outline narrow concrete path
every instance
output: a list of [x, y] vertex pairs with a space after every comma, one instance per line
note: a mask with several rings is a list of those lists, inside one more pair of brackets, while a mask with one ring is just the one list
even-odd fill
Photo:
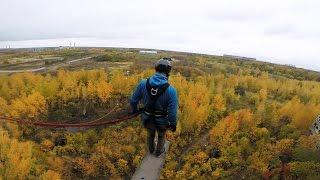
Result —
[[157, 157], [153, 154], [148, 153], [144, 158], [139, 168], [137, 169], [132, 178], [132, 180], [158, 180], [160, 175], [161, 170], [163, 167], [165, 160], [166, 154], [169, 148], [169, 141], [166, 141], [165, 146], [165, 153], [164, 153], [159, 157]]

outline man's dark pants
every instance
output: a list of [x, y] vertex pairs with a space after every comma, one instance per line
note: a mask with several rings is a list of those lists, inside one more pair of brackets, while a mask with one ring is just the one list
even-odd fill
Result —
[[[156, 125], [153, 119], [150, 119], [146, 124], [146, 126], [148, 133], [147, 141], [150, 154], [151, 153], [153, 153], [155, 149], [156, 151], [157, 152], [161, 152], [163, 151], [165, 142], [166, 126], [162, 125]], [[155, 144], [154, 139], [155, 141], [155, 135], [157, 131], [158, 136], [156, 150], [155, 148]]]

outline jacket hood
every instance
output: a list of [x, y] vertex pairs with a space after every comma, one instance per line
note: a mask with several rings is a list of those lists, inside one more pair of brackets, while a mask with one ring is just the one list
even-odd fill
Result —
[[162, 85], [168, 82], [168, 79], [165, 74], [159, 73], [155, 73], [150, 79], [149, 81], [151, 86], [157, 86]]

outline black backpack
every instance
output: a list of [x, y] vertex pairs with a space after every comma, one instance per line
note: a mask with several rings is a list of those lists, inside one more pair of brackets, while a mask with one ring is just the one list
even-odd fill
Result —
[[149, 95], [151, 101], [147, 103], [144, 109], [144, 113], [149, 116], [156, 117], [163, 117], [167, 116], [167, 112], [162, 110], [156, 110], [155, 106], [156, 104], [157, 99], [163, 94], [164, 94], [167, 89], [170, 85], [169, 83], [166, 83], [159, 86], [151, 86], [148, 77], [146, 84], [146, 88]]

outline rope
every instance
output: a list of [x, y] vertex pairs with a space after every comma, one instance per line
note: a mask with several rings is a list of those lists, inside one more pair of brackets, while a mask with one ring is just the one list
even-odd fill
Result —
[[[0, 117], [0, 121], [2, 120], [11, 123], [16, 123], [21, 124], [32, 125], [42, 127], [60, 128], [75, 127], [94, 127], [98, 126], [111, 125], [116, 124], [121, 122], [126, 121], [138, 116], [140, 113], [141, 112], [137, 112], [137, 113], [120, 117], [109, 121], [101, 122], [95, 122], [98, 120], [91, 121], [87, 123], [55, 123], [41, 122], [37, 121], [35, 122], [25, 121], [20, 119], [16, 119], [8, 117]], [[99, 120], [101, 119], [103, 118], [99, 118]]]
[[98, 121], [104, 118], [109, 115], [113, 112], [115, 111], [118, 106], [119, 105], [116, 106], [104, 115], [94, 120], [86, 122], [78, 123], [76, 124], [90, 124]]
[[130, 115], [126, 115], [118, 118], [107, 121], [101, 122], [97, 122], [109, 115], [117, 109], [119, 113], [120, 109], [121, 110], [119, 107], [119, 103], [117, 103], [117, 105], [104, 115], [94, 120], [86, 122], [76, 123], [54, 123], [37, 121], [33, 122], [28, 120], [26, 121], [21, 119], [10, 117], [0, 116], [0, 121], [4, 121], [5, 122], [21, 124], [28, 125], [32, 125], [42, 127], [59, 128], [78, 127], [93, 127], [100, 126], [111, 125], [123, 122], [131, 119], [138, 116], [141, 112], [141, 109], [136, 113]]

